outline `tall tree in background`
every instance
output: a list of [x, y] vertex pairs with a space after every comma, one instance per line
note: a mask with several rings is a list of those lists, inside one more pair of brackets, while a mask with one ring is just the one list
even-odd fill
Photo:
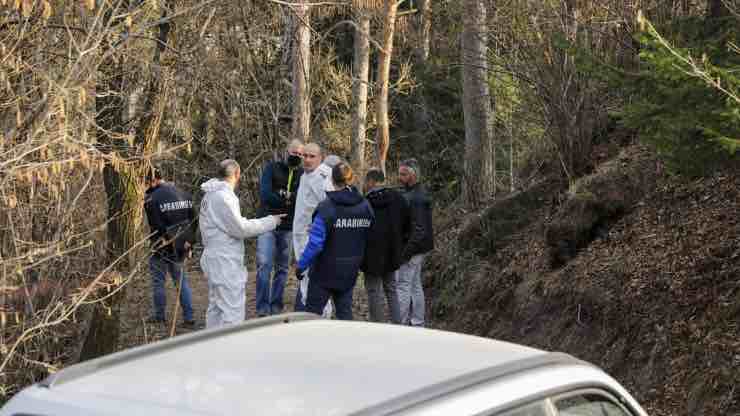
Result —
[[[125, 126], [124, 115], [127, 102], [124, 89], [124, 77], [127, 61], [121, 58], [117, 60], [111, 55], [100, 67], [96, 98], [96, 122], [99, 127], [98, 142], [100, 150], [110, 156], [103, 170], [103, 179], [108, 202], [108, 221], [107, 230], [108, 262], [115, 265], [115, 270], [123, 274], [129, 274], [135, 269], [137, 262], [135, 249], [139, 238], [139, 226], [142, 221], [142, 190], [139, 184], [145, 171], [146, 158], [157, 145], [166, 96], [165, 91], [165, 77], [160, 66], [160, 58], [167, 45], [170, 28], [166, 13], [173, 7], [169, 1], [163, 9], [156, 49], [150, 66], [155, 69], [145, 90], [145, 101], [142, 113], [135, 118], [134, 137], [130, 137]], [[96, 302], [87, 336], [81, 349], [80, 360], [87, 360], [114, 352], [118, 347], [120, 320], [120, 303], [125, 293], [121, 290], [111, 296], [106, 305]], [[106, 12], [107, 19], [112, 27], [128, 24], [124, 19], [114, 17], [123, 10], [111, 9]], [[103, 48], [103, 53], [107, 52], [108, 48]]]
[[368, 89], [369, 74], [370, 28], [370, 12], [364, 7], [359, 4], [356, 8], [357, 24], [354, 37], [354, 53], [352, 85], [353, 102], [355, 107], [353, 112], [351, 150], [352, 162], [358, 172], [364, 172], [364, 167], [366, 132]]
[[[415, 35], [414, 62], [417, 73], [423, 74], [427, 67], [427, 62], [430, 54], [431, 32], [432, 4], [432, 0], [416, 0], [415, 4], [417, 9], [416, 15], [413, 21]], [[416, 130], [420, 132], [426, 131], [429, 124], [429, 114], [425, 88], [423, 82], [420, 87], [416, 91], [416, 103], [417, 107], [414, 114]]]
[[463, 102], [465, 133], [465, 151], [463, 189], [463, 200], [468, 207], [477, 207], [484, 201], [493, 196], [495, 188], [495, 174], [491, 102], [488, 81], [486, 8], [482, 0], [464, 0], [462, 46], [463, 80]]
[[415, 59], [417, 65], [425, 65], [428, 59], [430, 53], [431, 33], [432, 9], [432, 0], [416, 0], [417, 13], [414, 19], [414, 23], [416, 35], [416, 43], [414, 51]]
[[729, 6], [729, 0], [709, 0], [707, 6], [707, 16], [711, 19], [728, 17], [732, 15]]
[[393, 49], [393, 42], [398, 6], [405, 0], [385, 0], [383, 14], [384, 18], [383, 31], [382, 48], [379, 52], [378, 67], [378, 77], [377, 82], [380, 87], [380, 91], [376, 103], [377, 132], [376, 136], [377, 146], [377, 160], [380, 168], [384, 173], [386, 170], [386, 163], [388, 150], [390, 142], [388, 107], [389, 83], [391, 58]]
[[292, 48], [292, 87], [293, 93], [292, 138], [304, 141], [308, 141], [310, 137], [311, 99], [310, 98], [310, 65], [311, 53], [310, 49], [311, 37], [309, 0], [296, 0], [292, 7], [293, 12], [294, 44]]

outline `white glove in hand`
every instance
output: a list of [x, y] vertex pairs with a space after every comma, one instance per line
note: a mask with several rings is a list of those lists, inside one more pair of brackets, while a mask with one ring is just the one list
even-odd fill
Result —
[[281, 224], [283, 220], [287, 215], [288, 214], [281, 214], [279, 215], [273, 215], [272, 217], [275, 219], [276, 223], [276, 227], [281, 225]]

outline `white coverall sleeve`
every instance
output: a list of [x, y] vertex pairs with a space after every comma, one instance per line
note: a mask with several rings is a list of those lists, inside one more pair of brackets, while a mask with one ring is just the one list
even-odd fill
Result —
[[308, 240], [308, 233], [311, 222], [312, 213], [316, 206], [310, 208], [310, 203], [308, 193], [308, 187], [305, 175], [301, 177], [296, 202], [292, 231], [293, 247], [295, 258], [299, 260]]
[[310, 227], [313, 221], [313, 214], [319, 203], [326, 198], [325, 181], [325, 175], [320, 175], [318, 171], [314, 173], [302, 176], [297, 197], [293, 226], [293, 243], [295, 258], [299, 260], [308, 242]]
[[[304, 250], [308, 243], [310, 227], [313, 221], [313, 214], [320, 202], [326, 198], [327, 175], [326, 171], [322, 176], [319, 171], [312, 174], [304, 174], [301, 179], [297, 196], [296, 207], [293, 225], [293, 246], [296, 259], [300, 259]], [[299, 288], [303, 304], [307, 303], [307, 297], [309, 281], [308, 276], [300, 281]], [[331, 301], [327, 303], [324, 311], [323, 316], [327, 318], [331, 316], [332, 310]]]
[[239, 202], [236, 197], [228, 197], [223, 199], [223, 205], [219, 204], [215, 207], [214, 211], [221, 211], [216, 214], [222, 219], [225, 232], [235, 238], [242, 239], [254, 237], [269, 231], [274, 230], [277, 226], [277, 221], [273, 215], [258, 219], [247, 219], [241, 216]]

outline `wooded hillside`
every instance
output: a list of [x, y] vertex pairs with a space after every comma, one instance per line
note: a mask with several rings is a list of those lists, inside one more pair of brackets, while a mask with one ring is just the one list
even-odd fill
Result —
[[[370, 166], [382, 167], [394, 182], [399, 159], [417, 157], [434, 198], [437, 230], [444, 241], [461, 239], [459, 258], [444, 257], [450, 264], [436, 263], [427, 278], [433, 288], [432, 309], [443, 327], [511, 338], [522, 331], [540, 334], [524, 339], [545, 347], [562, 345], [549, 342], [546, 320], [498, 327], [502, 310], [514, 323], [524, 306], [497, 305], [519, 279], [489, 258], [532, 232], [541, 234], [536, 247], [517, 245], [519, 252], [549, 272], [532, 280], [538, 294], [547, 289], [561, 295], [562, 303], [540, 303], [535, 310], [572, 317], [574, 304], [588, 319], [616, 319], [621, 294], [634, 296], [630, 275], [655, 271], [619, 270], [613, 280], [602, 274], [589, 290], [610, 290], [610, 306], [581, 301], [583, 290], [543, 278], [568, 279], [566, 271], [600, 240], [620, 229], [623, 250], [646, 241], [680, 252], [702, 249], [702, 259], [717, 258], [731, 266], [716, 284], [702, 285], [701, 261], [671, 262], [680, 281], [663, 276], [650, 296], [657, 303], [663, 290], [679, 290], [686, 302], [664, 309], [653, 327], [612, 332], [611, 345], [653, 330], [685, 340], [695, 339], [693, 317], [703, 306], [708, 316], [738, 317], [721, 306], [738, 296], [736, 234], [725, 234], [735, 225], [737, 148], [740, 144], [740, 0], [327, 0], [84, 0], [17, 0], [0, 3], [0, 404], [21, 388], [72, 363], [110, 353], [118, 349], [125, 290], [147, 276], [148, 232], [142, 210], [145, 175], [154, 163], [163, 167], [166, 177], [200, 198], [199, 184], [215, 175], [219, 161], [230, 157], [242, 164], [243, 176], [238, 191], [244, 216], [255, 216], [261, 167], [282, 152], [291, 138], [314, 142], [349, 161], [360, 176]], [[705, 331], [691, 358], [721, 350], [722, 359], [710, 367], [723, 387], [735, 376], [721, 373], [738, 353], [736, 325], [721, 323]], [[645, 397], [660, 406], [688, 391], [705, 392], [697, 383], [676, 383], [677, 392], [658, 391]], [[491, 322], [470, 324], [468, 312], [453, 309], [464, 292]], [[649, 232], [630, 236], [629, 211], [663, 225]], [[677, 215], [680, 206], [689, 219], [716, 214], [710, 230], [700, 222], [664, 224], [665, 215]], [[678, 244], [688, 229], [718, 238], [711, 246]], [[737, 409], [737, 393], [716, 395], [723, 402], [703, 414]], [[614, 354], [657, 354], [662, 345], [646, 343]], [[613, 247], [598, 252], [600, 261], [629, 255]], [[441, 270], [455, 270], [455, 279], [440, 283]], [[712, 202], [734, 197], [719, 214]], [[628, 372], [610, 361], [606, 365], [629, 380]], [[731, 347], [715, 349], [714, 336]], [[729, 194], [713, 193], [711, 185]]]

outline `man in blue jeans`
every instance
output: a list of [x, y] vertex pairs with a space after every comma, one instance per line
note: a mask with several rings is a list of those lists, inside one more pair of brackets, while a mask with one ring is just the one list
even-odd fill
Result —
[[[303, 149], [303, 143], [294, 139], [288, 146], [285, 156], [279, 160], [271, 161], [264, 167], [260, 183], [260, 198], [261, 202], [258, 217], [270, 215], [288, 214], [277, 229], [260, 235], [257, 242], [257, 261], [256, 306], [257, 315], [261, 317], [281, 313], [283, 309], [283, 294], [289, 266], [292, 247], [292, 226], [295, 210], [297, 191], [303, 170], [301, 166]], [[273, 281], [272, 275], [275, 268]]]
[[173, 279], [175, 287], [179, 287], [180, 301], [183, 311], [184, 327], [195, 328], [191, 298], [191, 291], [183, 267], [184, 260], [189, 254], [195, 238], [196, 218], [191, 196], [174, 185], [163, 180], [161, 170], [154, 166], [147, 175], [149, 186], [145, 194], [144, 206], [151, 232], [150, 241], [152, 250], [149, 265], [152, 283], [154, 314], [149, 318], [148, 323], [165, 323], [166, 301], [165, 282], [168, 272]]

